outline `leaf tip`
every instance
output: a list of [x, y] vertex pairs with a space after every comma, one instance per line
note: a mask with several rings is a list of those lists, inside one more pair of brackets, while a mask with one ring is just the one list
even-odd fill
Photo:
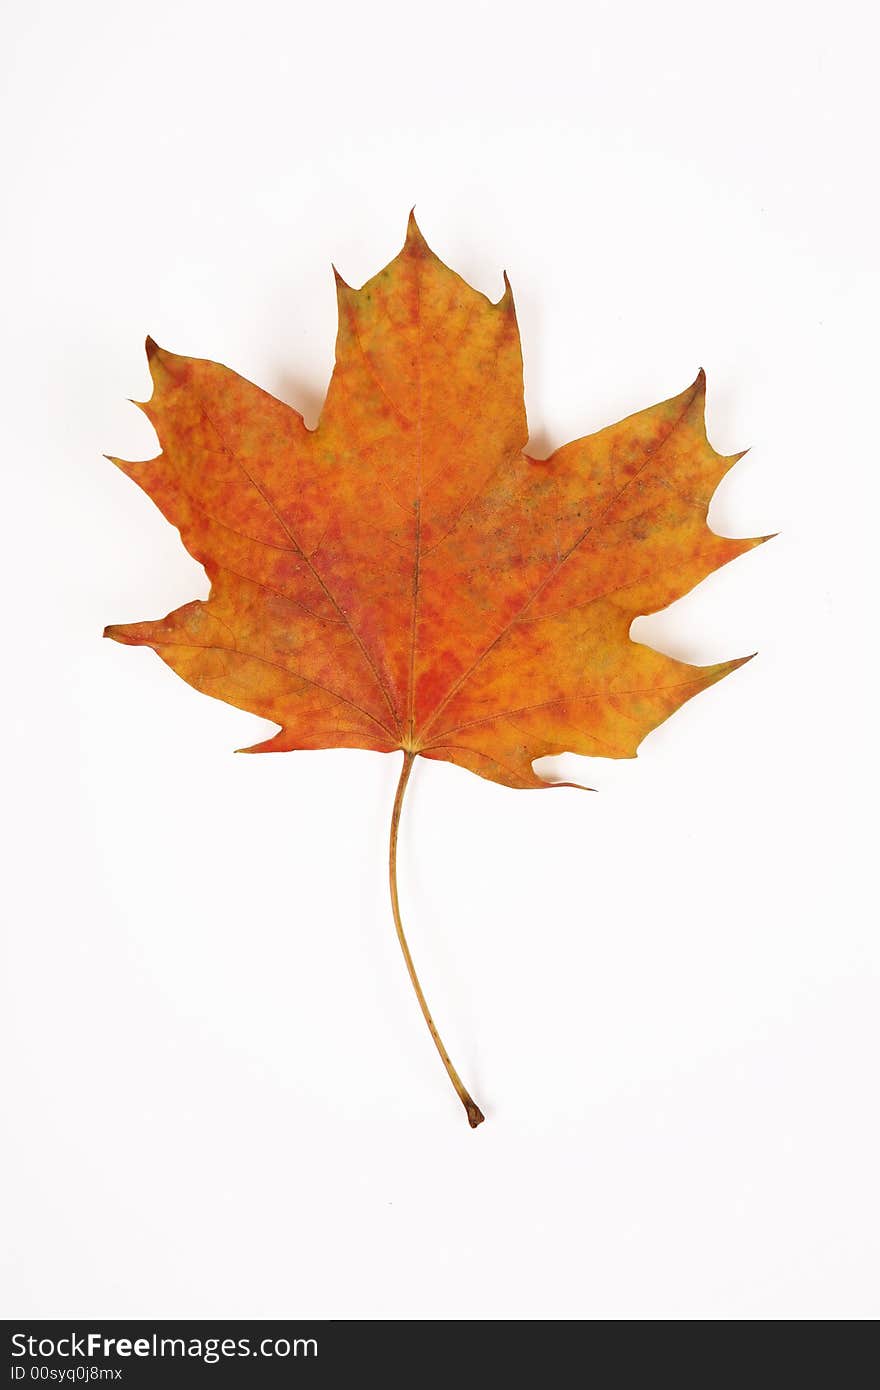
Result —
[[405, 245], [409, 248], [426, 246], [425, 240], [418, 225], [415, 215], [415, 205], [413, 205], [408, 215]]
[[598, 789], [584, 784], [563, 780], [552, 780], [544, 777], [533, 768], [533, 774], [539, 779], [533, 785], [541, 789], [550, 789], [565, 788], [588, 792], [596, 793]]
[[[175, 355], [160, 347], [151, 336], [147, 335], [145, 342], [145, 351], [154, 392], [161, 384], [173, 362]], [[150, 401], [144, 402], [132, 401], [141, 410], [150, 418]]]
[[344, 279], [335, 264], [332, 264], [338, 311], [341, 319], [343, 306], [351, 305], [357, 297], [357, 292]]
[[507, 272], [503, 269], [502, 273], [504, 287], [504, 291], [496, 306], [511, 314], [515, 314], [515, 309], [512, 288]]
[[749, 663], [758, 655], [757, 650], [745, 656], [733, 660], [728, 663], [724, 674], [727, 674]]

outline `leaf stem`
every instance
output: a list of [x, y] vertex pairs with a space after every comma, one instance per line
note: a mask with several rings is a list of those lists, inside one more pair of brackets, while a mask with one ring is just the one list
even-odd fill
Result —
[[398, 938], [412, 985], [432, 1038], [454, 1087], [465, 1108], [470, 1128], [475, 1128], [484, 1121], [485, 1117], [464, 1086], [451, 1060], [434, 1023], [419, 981], [404, 933], [400, 912], [397, 883], [397, 848], [399, 824], [404, 796], [416, 754], [413, 750], [404, 750], [404, 758], [397, 789], [391, 820], [389, 856], [389, 875], [392, 909]]

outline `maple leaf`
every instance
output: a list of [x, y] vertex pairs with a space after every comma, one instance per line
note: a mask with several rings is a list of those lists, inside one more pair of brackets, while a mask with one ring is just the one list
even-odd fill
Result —
[[415, 756], [446, 760], [513, 789], [557, 787], [535, 774], [533, 760], [566, 751], [612, 758], [633, 757], [643, 737], [687, 700], [750, 658], [701, 667], [687, 665], [630, 639], [632, 619], [664, 608], [721, 565], [767, 539], [727, 539], [710, 531], [705, 517], [716, 485], [740, 455], [720, 456], [708, 443], [704, 422], [705, 374], [679, 395], [538, 459], [528, 456], [520, 342], [510, 284], [496, 304], [469, 286], [432, 253], [411, 214], [404, 249], [358, 292], [336, 275], [339, 319], [335, 366], [318, 425], [310, 431], [299, 413], [220, 364], [171, 354], [146, 341], [154, 394], [142, 407], [158, 433], [162, 453], [146, 462], [113, 461], [153, 499], [209, 575], [211, 594], [155, 621], [107, 627], [106, 635], [128, 645], [149, 645], [191, 686], [278, 724], [278, 733], [244, 752], [350, 747], [405, 753], [392, 820], [390, 865], [393, 912], [402, 950], [428, 1026], [474, 1127], [484, 1118], [456, 1074], [430, 1016], [402, 930], [396, 884], [397, 830], [403, 796]]

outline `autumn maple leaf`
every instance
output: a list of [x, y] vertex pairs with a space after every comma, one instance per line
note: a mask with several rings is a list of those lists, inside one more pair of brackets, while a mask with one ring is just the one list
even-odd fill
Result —
[[125, 644], [150, 646], [191, 686], [278, 724], [278, 733], [245, 752], [346, 747], [404, 753], [391, 834], [391, 888], [395, 922], [408, 969], [431, 1033], [474, 1127], [484, 1118], [458, 1078], [431, 1018], [403, 935], [396, 889], [396, 841], [403, 794], [416, 756], [448, 761], [511, 788], [547, 788], [533, 760], [565, 751], [615, 758], [632, 757], [644, 736], [689, 699], [749, 658], [696, 668], [630, 640], [632, 619], [668, 606], [715, 569], [766, 539], [728, 539], [711, 532], [705, 517], [714, 488], [738, 456], [722, 457], [708, 443], [704, 422], [704, 374], [680, 394], [538, 460], [527, 455], [520, 342], [510, 285], [494, 305], [433, 255], [411, 215], [403, 251], [358, 292], [337, 276], [339, 320], [335, 365], [318, 427], [309, 431], [300, 414], [221, 365], [168, 353], [146, 340], [154, 394], [143, 408], [158, 434], [163, 452], [145, 463], [114, 461], [150, 495], [210, 577], [211, 594], [156, 621], [108, 627], [105, 634]]

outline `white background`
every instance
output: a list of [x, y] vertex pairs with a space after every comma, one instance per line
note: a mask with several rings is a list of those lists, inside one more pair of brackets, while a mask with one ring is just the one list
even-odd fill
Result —
[[[19, 5], [4, 21], [2, 426], [5, 869], [3, 1307], [6, 1316], [840, 1318], [878, 1314], [877, 938], [870, 915], [875, 869], [876, 742], [877, 370], [876, 18], [866, 3], [479, 3], [63, 3]], [[440, 763], [417, 765], [402, 835], [401, 892], [413, 950], [450, 1051], [489, 1118], [471, 1133], [433, 1050], [402, 969], [387, 901], [385, 836], [400, 758], [348, 751], [233, 758], [269, 726], [190, 690], [151, 654], [100, 641], [104, 623], [151, 618], [206, 592], [206, 579], [150, 502], [100, 455], [149, 456], [151, 427], [125, 399], [149, 394], [143, 339], [225, 362], [316, 418], [332, 364], [335, 312], [330, 260], [357, 285], [397, 253], [412, 202], [435, 251], [493, 298], [509, 270], [523, 336], [532, 449], [542, 452], [682, 389], [706, 366], [711, 439], [724, 452], [752, 445], [712, 504], [716, 530], [782, 534], [635, 631], [674, 655], [703, 663], [759, 650], [759, 659], [686, 707], [645, 742], [638, 762], [560, 760], [601, 794], [512, 792]]]

